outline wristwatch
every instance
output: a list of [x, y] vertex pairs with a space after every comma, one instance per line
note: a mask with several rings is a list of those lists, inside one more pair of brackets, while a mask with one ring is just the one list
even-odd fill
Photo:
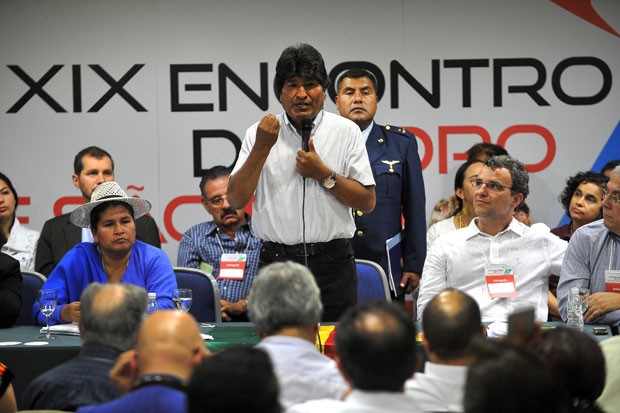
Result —
[[334, 188], [336, 184], [336, 172], [332, 170], [332, 173], [324, 178], [321, 183], [322, 186], [328, 190]]

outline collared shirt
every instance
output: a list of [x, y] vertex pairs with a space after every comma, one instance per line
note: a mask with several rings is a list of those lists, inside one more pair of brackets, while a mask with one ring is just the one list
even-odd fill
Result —
[[442, 235], [456, 230], [457, 229], [454, 223], [454, 217], [450, 217], [434, 223], [428, 230], [426, 235], [427, 243], [427, 252], [429, 251], [434, 241]]
[[327, 398], [334, 399], [340, 399], [348, 386], [342, 377], [336, 365], [335, 361], [320, 353], [313, 343], [301, 338], [275, 335], [264, 338], [256, 347], [266, 351], [270, 356], [280, 387], [280, 402], [284, 408], [310, 400]]
[[[182, 267], [199, 268], [202, 261], [213, 267], [212, 274], [217, 280], [221, 298], [231, 302], [236, 302], [246, 297], [258, 271], [258, 264], [262, 241], [253, 234], [248, 218], [248, 224], [241, 226], [235, 234], [235, 238], [232, 238], [218, 228], [214, 221], [202, 223], [194, 226], [185, 232], [180, 242], [178, 252], [177, 265]], [[243, 280], [235, 280], [217, 279], [222, 255], [224, 253], [247, 253], [246, 267]]]
[[[291, 245], [303, 243], [303, 235], [302, 204], [305, 212], [305, 241], [309, 243], [326, 242], [335, 239], [352, 238], [355, 228], [351, 208], [342, 203], [328, 190], [322, 187], [321, 183], [313, 179], [305, 179], [296, 171], [296, 154], [301, 148], [301, 137], [284, 113], [277, 116], [281, 126], [277, 142], [272, 148], [260, 175], [256, 190], [256, 195], [253, 206], [253, 229], [258, 236], [264, 240]], [[322, 111], [315, 118], [311, 134], [315, 148], [322, 161], [338, 174], [357, 181], [367, 187], [375, 184], [360, 129], [354, 122], [337, 115]], [[258, 122], [247, 130], [233, 175], [239, 170], [248, 157], [255, 142]]]
[[42, 374], [32, 381], [23, 394], [21, 407], [25, 409], [48, 409], [68, 411], [73, 411], [82, 406], [107, 402], [118, 398], [120, 394], [109, 378], [109, 373], [121, 352], [117, 349], [105, 346], [92, 344], [82, 347], [78, 356]]
[[463, 396], [468, 367], [464, 366], [443, 365], [430, 362], [425, 362], [424, 373], [415, 373], [414, 377], [405, 383], [405, 393], [415, 399], [421, 406], [423, 412], [463, 412]]
[[413, 413], [422, 411], [416, 400], [402, 393], [397, 392], [371, 391], [364, 391], [353, 389], [344, 401], [332, 400], [315, 400], [294, 406], [286, 412], [289, 413], [314, 413], [318, 412], [325, 413], [374, 413], [378, 412], [385, 413]]
[[[568, 294], [572, 287], [585, 287], [590, 289], [590, 293], [605, 292], [605, 270], [620, 270], [620, 237], [610, 232], [601, 219], [581, 227], [572, 235], [560, 273], [560, 280], [558, 286], [558, 303], [562, 319], [566, 320], [567, 316]], [[620, 310], [614, 310], [592, 321], [595, 323], [615, 325], [620, 324]]]
[[[452, 287], [460, 290], [468, 294], [478, 302], [483, 322], [506, 321], [509, 314], [524, 307], [534, 307], [536, 311], [536, 319], [546, 322], [548, 313], [548, 280], [550, 275], [559, 273], [566, 248], [567, 242], [550, 233], [548, 227], [543, 224], [534, 224], [530, 228], [513, 218], [507, 228], [494, 236], [483, 233], [478, 229], [477, 223], [479, 218], [475, 218], [468, 227], [443, 235], [435, 241], [428, 254], [425, 262], [418, 301], [418, 319], [421, 319], [425, 307], [432, 298], [445, 288]], [[487, 289], [484, 266], [488, 264], [504, 264], [513, 269], [517, 293], [517, 297], [503, 298], [491, 298]]]
[[365, 129], [362, 131], [362, 135], [364, 140], [364, 142], [366, 142], [371, 132], [374, 125], [374, 121], [371, 121], [370, 125]]
[[19, 261], [21, 270], [25, 270], [34, 271], [34, 267], [37, 243], [40, 235], [40, 232], [26, 227], [20, 224], [19, 220], [15, 219], [14, 223], [11, 229], [7, 242], [1, 247], [0, 251]]

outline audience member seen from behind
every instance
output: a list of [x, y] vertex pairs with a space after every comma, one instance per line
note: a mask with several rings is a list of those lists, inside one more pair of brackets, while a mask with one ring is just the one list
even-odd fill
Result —
[[[65, 255], [59, 264], [54, 269], [42, 288], [57, 290], [58, 304], [50, 319], [50, 324], [78, 322], [80, 318], [80, 308], [79, 297], [88, 284], [92, 282], [112, 283], [121, 282], [135, 284], [150, 292], [155, 292], [160, 309], [173, 308], [172, 295], [177, 286], [172, 266], [166, 254], [160, 249], [136, 240], [135, 219], [145, 215], [151, 208], [150, 202], [144, 199], [128, 197], [116, 182], [104, 182], [94, 190], [90, 202], [79, 207], [71, 213], [71, 220], [77, 226], [91, 229], [95, 242], [84, 242], [77, 245]], [[33, 313], [38, 323], [45, 326], [45, 317], [34, 303]]]
[[79, 407], [107, 402], [121, 396], [109, 377], [109, 372], [121, 353], [130, 349], [135, 345], [139, 328], [145, 314], [147, 298], [145, 290], [135, 285], [123, 283], [112, 284], [90, 283], [80, 297], [81, 315], [79, 326], [82, 347], [78, 356], [38, 376], [23, 393], [21, 407], [25, 409], [50, 409], [68, 411], [74, 411]]
[[485, 163], [477, 159], [466, 161], [466, 162], [460, 166], [455, 175], [454, 184], [455, 197], [458, 203], [453, 215], [432, 225], [427, 232], [427, 249], [429, 250], [436, 239], [443, 234], [463, 228], [467, 227], [475, 216], [474, 207], [474, 199], [476, 190], [470, 182], [477, 177], [479, 171]]
[[[223, 321], [247, 322], [247, 296], [258, 271], [259, 256], [262, 242], [253, 232], [250, 223], [252, 218], [241, 209], [235, 209], [230, 206], [227, 197], [227, 188], [231, 169], [223, 166], [215, 166], [204, 173], [199, 185], [202, 197], [202, 205], [212, 217], [212, 221], [197, 224], [185, 232], [179, 244], [177, 262], [179, 267], [203, 268], [217, 279], [220, 295], [221, 313]], [[240, 279], [237, 273], [233, 278], [220, 269], [224, 261], [237, 261], [245, 264]], [[225, 253], [228, 258], [222, 260]]]
[[14, 376], [12, 372], [2, 363], [0, 361], [0, 413], [11, 413], [17, 411], [17, 407], [15, 395], [13, 387], [11, 383]]
[[[135, 349], [127, 351], [120, 356], [110, 373], [110, 377], [120, 391], [127, 394], [115, 400], [105, 403], [81, 408], [77, 412], [86, 413], [148, 412], [155, 413], [186, 412], [187, 397], [185, 391], [185, 385], [194, 370], [208, 353], [202, 340], [198, 326], [194, 318], [188, 313], [172, 310], [165, 310], [154, 313], [147, 317], [140, 328]], [[257, 372], [246, 372], [251, 376]]]
[[[490, 157], [502, 155], [508, 155], [508, 152], [502, 147], [496, 144], [482, 142], [472, 146], [465, 152], [467, 155], [467, 161], [478, 160], [484, 162]], [[429, 222], [429, 228], [437, 222], [448, 218], [454, 215], [459, 203], [457, 198], [454, 194], [452, 197], [443, 199], [438, 202], [433, 209]]]
[[[36, 271], [48, 276], [67, 252], [80, 242], [94, 242], [90, 229], [77, 227], [70, 221], [70, 212], [47, 220], [43, 226], [37, 247], [35, 265]], [[81, 193], [84, 202], [90, 202], [92, 194], [96, 187], [105, 182], [114, 181], [114, 161], [108, 152], [96, 146], [90, 146], [79, 151], [74, 158], [73, 167], [72, 183]], [[136, 220], [136, 239], [159, 248], [161, 246], [158, 228], [153, 218], [145, 215]]]
[[[3, 253], [0, 253], [0, 328], [4, 328], [11, 327], [19, 317], [21, 311], [22, 299], [22, 277], [18, 261]], [[3, 236], [0, 233], [0, 238]]]
[[596, 401], [603, 391], [605, 383], [605, 360], [602, 352], [597, 342], [591, 337], [579, 330], [565, 327], [561, 327], [553, 329], [543, 330], [541, 340], [536, 349], [537, 353], [552, 375], [556, 384], [562, 384], [568, 393], [577, 413], [604, 413], [597, 405]]
[[283, 409], [308, 400], [325, 398], [340, 399], [348, 386], [342, 377], [334, 361], [317, 350], [315, 343], [321, 318], [322, 306], [319, 289], [310, 271], [302, 265], [288, 261], [283, 263], [272, 263], [262, 269], [252, 287], [249, 303], [249, 316], [262, 340], [257, 347], [269, 353], [281, 389], [280, 399]]
[[461, 291], [447, 288], [430, 301], [423, 315], [423, 326], [422, 341], [429, 360], [425, 362], [423, 373], [416, 373], [412, 379], [407, 380], [405, 387], [406, 394], [414, 398], [421, 406], [423, 412], [437, 412], [442, 411], [463, 412], [463, 394], [468, 367], [474, 356], [471, 351], [471, 343], [473, 339], [486, 336], [486, 328], [482, 325], [480, 311], [475, 300]]
[[568, 295], [572, 287], [589, 288], [590, 292], [588, 307], [584, 315], [584, 321], [588, 323], [606, 324], [617, 327], [620, 323], [620, 289], [618, 285], [620, 270], [620, 165], [612, 172], [603, 202], [603, 219], [581, 227], [577, 232], [572, 235], [561, 270], [558, 288], [558, 299], [560, 312], [563, 320], [567, 319]]
[[562, 386], [557, 386], [558, 379], [552, 376], [546, 365], [537, 357], [523, 348], [516, 347], [505, 341], [489, 341], [485, 339], [475, 340], [475, 345], [471, 352], [477, 356], [470, 366], [467, 374], [464, 397], [464, 412], [469, 413], [566, 413], [573, 412], [571, 400]]
[[187, 386], [188, 402], [188, 413], [211, 413], [215, 412], [238, 413], [256, 412], [267, 413], [281, 413], [282, 409], [278, 401], [278, 383], [268, 356], [262, 351], [253, 347], [241, 346], [232, 346], [224, 349], [205, 359], [197, 367], [191, 377]]
[[611, 174], [614, 169], [618, 166], [620, 166], [620, 159], [618, 160], [613, 160], [606, 163], [601, 170], [601, 174], [606, 176], [611, 179]]
[[23, 226], [16, 217], [16, 212], [19, 202], [17, 194], [15, 189], [9, 178], [4, 174], [0, 172], [0, 241], [0, 251], [16, 259], [20, 264], [21, 270], [26, 270], [33, 271], [35, 266], [35, 255], [40, 232]]
[[336, 361], [343, 375], [353, 389], [343, 401], [335, 400], [314, 400], [292, 407], [289, 411], [294, 413], [311, 412], [354, 412], [358, 413], [385, 412], [417, 412], [422, 411], [416, 400], [404, 394], [405, 381], [412, 377], [416, 368], [416, 357], [415, 326], [407, 312], [400, 306], [394, 303], [371, 300], [350, 308], [341, 319], [336, 332]]

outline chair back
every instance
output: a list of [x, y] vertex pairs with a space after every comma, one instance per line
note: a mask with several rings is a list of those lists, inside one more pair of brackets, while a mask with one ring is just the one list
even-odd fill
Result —
[[355, 259], [358, 279], [357, 300], [359, 304], [369, 299], [378, 299], [387, 301], [391, 301], [391, 298], [386, 276], [384, 271], [381, 266], [374, 262], [360, 259]]
[[192, 304], [189, 311], [198, 322], [222, 322], [221, 316], [220, 295], [219, 288], [216, 281], [212, 275], [199, 269], [182, 267], [173, 267], [177, 282], [178, 288], [187, 288], [192, 290]]
[[38, 291], [41, 289], [46, 280], [45, 276], [37, 272], [21, 270], [22, 280], [22, 302], [20, 314], [14, 325], [16, 326], [23, 325], [36, 325], [36, 323], [33, 319], [33, 307], [36, 301]]

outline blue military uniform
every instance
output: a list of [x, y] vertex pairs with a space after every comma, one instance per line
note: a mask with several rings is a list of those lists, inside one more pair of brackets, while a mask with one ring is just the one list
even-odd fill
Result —
[[357, 228], [353, 240], [355, 257], [376, 262], [388, 273], [388, 268], [385, 241], [401, 231], [401, 210], [404, 220], [403, 271], [421, 273], [426, 255], [426, 235], [425, 192], [421, 166], [416, 139], [412, 134], [399, 127], [378, 125], [374, 122], [366, 143], [366, 148], [376, 184], [376, 207], [370, 214], [364, 214], [360, 211], [353, 211]]

